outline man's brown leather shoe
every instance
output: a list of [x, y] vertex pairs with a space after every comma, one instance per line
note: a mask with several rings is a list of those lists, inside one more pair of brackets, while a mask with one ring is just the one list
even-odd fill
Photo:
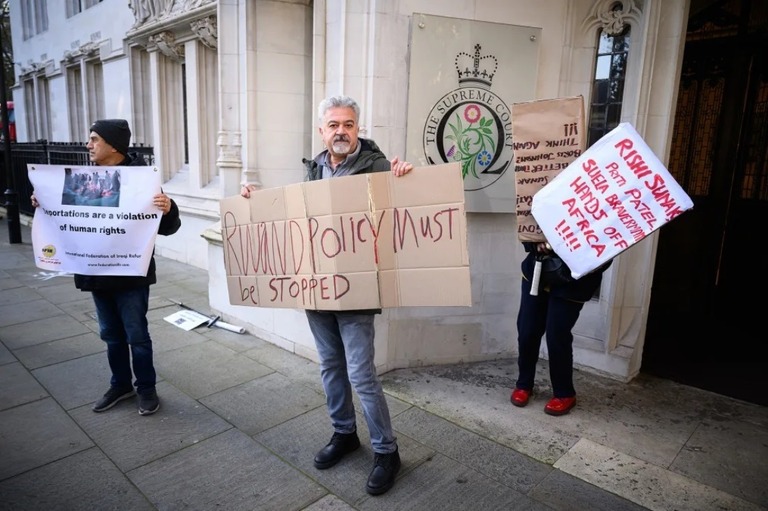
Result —
[[546, 405], [544, 410], [548, 415], [558, 416], [566, 414], [576, 405], [576, 397], [575, 397], [559, 398], [552, 398]]
[[513, 405], [520, 407], [523, 407], [527, 405], [530, 399], [531, 391], [517, 388], [515, 388], [512, 393], [510, 399]]
[[344, 434], [335, 432], [327, 445], [317, 453], [314, 459], [314, 466], [319, 470], [330, 468], [339, 462], [344, 456], [360, 447], [360, 442], [356, 432], [349, 434]]

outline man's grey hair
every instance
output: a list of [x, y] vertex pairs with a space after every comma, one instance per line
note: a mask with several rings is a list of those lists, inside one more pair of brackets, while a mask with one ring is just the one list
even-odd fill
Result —
[[355, 118], [356, 122], [359, 122], [360, 108], [357, 102], [350, 97], [342, 95], [334, 96], [325, 99], [318, 105], [318, 119], [321, 124], [327, 111], [332, 108], [351, 108], [355, 113]]

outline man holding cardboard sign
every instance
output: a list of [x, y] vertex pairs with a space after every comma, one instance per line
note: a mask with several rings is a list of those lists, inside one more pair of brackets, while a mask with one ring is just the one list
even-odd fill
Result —
[[[345, 455], [360, 447], [352, 398], [353, 385], [360, 399], [370, 434], [370, 440], [375, 456], [373, 468], [367, 481], [366, 490], [371, 495], [383, 494], [393, 486], [401, 463], [385, 397], [374, 363], [374, 317], [381, 309], [325, 311], [307, 309], [306, 313], [320, 359], [322, 380], [334, 433], [329, 443], [317, 453], [314, 459], [315, 467], [322, 470], [335, 466]], [[354, 99], [344, 96], [334, 96], [322, 101], [318, 109], [320, 126], [318, 130], [327, 148], [311, 160], [304, 160], [309, 181], [382, 171], [392, 171], [395, 176], [402, 176], [413, 170], [413, 164], [395, 158], [389, 161], [372, 140], [359, 138], [359, 122], [360, 108]], [[240, 194], [246, 198], [257, 188], [253, 185], [245, 185]]]

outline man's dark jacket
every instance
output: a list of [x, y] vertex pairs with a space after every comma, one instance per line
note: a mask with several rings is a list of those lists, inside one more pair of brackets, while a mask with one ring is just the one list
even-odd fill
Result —
[[[362, 138], [358, 138], [361, 148], [357, 158], [352, 164], [350, 175], [387, 171], [391, 170], [391, 165], [374, 141]], [[327, 149], [321, 152], [313, 159], [302, 159], [305, 166], [307, 181], [314, 181], [322, 178], [322, 166], [325, 164], [328, 153]]]
[[[74, 281], [77, 288], [83, 291], [112, 291], [134, 289], [148, 286], [157, 282], [154, 249], [146, 276], [99, 276], [74, 274]], [[171, 235], [178, 231], [181, 225], [179, 211], [175, 202], [171, 199], [171, 209], [168, 214], [162, 216], [158, 231], [159, 235]], [[146, 162], [143, 157], [131, 152], [118, 166], [145, 166]]]

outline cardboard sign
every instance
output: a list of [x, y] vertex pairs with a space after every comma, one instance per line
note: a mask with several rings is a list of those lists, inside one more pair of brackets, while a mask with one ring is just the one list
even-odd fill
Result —
[[463, 184], [460, 163], [415, 168], [402, 178], [383, 172], [327, 179], [252, 192], [249, 199], [238, 196], [222, 199], [221, 206], [223, 245], [230, 303], [236, 305], [334, 310], [348, 310], [406, 306], [471, 306], [471, 299]]
[[622, 123], [594, 144], [557, 177], [533, 197], [532, 213], [553, 249], [570, 267], [574, 278], [578, 278], [600, 266], [692, 207], [692, 201], [631, 125]]
[[585, 150], [584, 110], [583, 96], [576, 97], [542, 100], [514, 104], [512, 108], [512, 120], [514, 144], [516, 195], [516, 211], [518, 226], [518, 237], [521, 241], [544, 242], [545, 237], [531, 212], [532, 199], [534, 195], [565, 169]]

